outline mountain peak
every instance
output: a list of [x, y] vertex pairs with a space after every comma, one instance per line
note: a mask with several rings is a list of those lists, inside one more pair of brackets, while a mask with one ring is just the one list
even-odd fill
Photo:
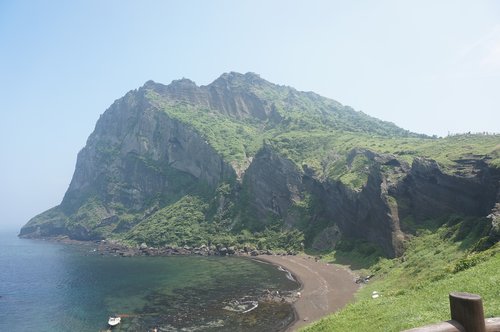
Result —
[[258, 74], [252, 72], [248, 72], [244, 74], [232, 71], [228, 73], [224, 73], [218, 78], [208, 86], [230, 87], [252, 85], [260, 85], [264, 83], [270, 83], [265, 80], [261, 78]]
[[[371, 117], [311, 92], [303, 92], [266, 81], [256, 74], [230, 72], [222, 75], [210, 85], [198, 87], [193, 81], [184, 78], [165, 85], [148, 80], [140, 90], [134, 90], [115, 102], [100, 118], [85, 147], [80, 151], [72, 181], [60, 205], [32, 219], [21, 231], [21, 236], [31, 237], [67, 235], [78, 240], [98, 240], [106, 238], [118, 238], [138, 244], [199, 246], [209, 243], [219, 243], [221, 238], [237, 239], [241, 230], [247, 246], [247, 234], [257, 233], [278, 222], [286, 229], [293, 229], [296, 244], [304, 243], [318, 249], [333, 249], [334, 244], [330, 237], [345, 236], [373, 242], [391, 256], [402, 253], [405, 236], [399, 220], [411, 217], [411, 228], [421, 226], [417, 222], [453, 214], [475, 217], [497, 215], [497, 196], [500, 186], [495, 148], [498, 144], [498, 137], [485, 137], [477, 148], [480, 155], [471, 159], [470, 149], [460, 149], [464, 141], [423, 140], [399, 127]], [[442, 173], [440, 163], [426, 159], [434, 155], [444, 162], [443, 169], [450, 169], [450, 174]], [[489, 231], [494, 242], [499, 234]], [[290, 250], [286, 240], [282, 249]]]
[[144, 83], [143, 88], [148, 89], [149, 89], [153, 88], [159, 84], [152, 80], [148, 80], [148, 81]]
[[177, 80], [173, 80], [170, 84], [169, 86], [174, 87], [197, 87], [196, 83], [193, 81], [187, 78], [183, 78], [185, 77], [182, 78]]

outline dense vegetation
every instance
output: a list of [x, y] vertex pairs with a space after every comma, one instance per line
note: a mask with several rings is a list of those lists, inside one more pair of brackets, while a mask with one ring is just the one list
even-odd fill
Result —
[[[27, 236], [68, 235], [72, 238], [90, 240], [109, 238], [131, 246], [146, 244], [153, 247], [230, 247], [287, 252], [336, 247], [334, 251], [320, 254], [329, 262], [336, 262], [375, 276], [357, 295], [357, 300], [343, 310], [309, 327], [305, 331], [396, 331], [449, 319], [448, 293], [455, 290], [477, 293], [483, 296], [486, 316], [500, 316], [500, 243], [498, 184], [494, 183], [500, 176], [500, 135], [467, 134], [438, 138], [413, 133], [311, 92], [301, 92], [289, 87], [274, 85], [255, 74], [225, 74], [208, 86], [198, 88], [193, 82], [182, 80], [167, 86], [150, 82], [119, 100], [101, 118], [79, 158], [74, 179], [61, 205], [34, 217], [23, 229]], [[447, 209], [429, 215], [449, 214], [438, 221], [417, 215], [421, 207], [444, 196]], [[424, 157], [437, 162], [417, 162], [412, 174], [412, 161]], [[403, 245], [407, 245], [402, 258], [388, 259], [383, 256], [401, 254]], [[481, 210], [473, 208], [484, 190]], [[456, 210], [476, 217], [450, 216]], [[440, 187], [436, 175], [452, 184]], [[424, 200], [414, 209], [409, 209], [410, 201]], [[480, 218], [491, 211], [492, 219]], [[382, 295], [372, 300], [373, 290]], [[427, 188], [437, 194], [426, 196]], [[462, 204], [469, 207], [467, 211], [460, 210]], [[399, 234], [399, 224], [405, 234]]]
[[[278, 114], [263, 120], [250, 117], [236, 117], [186, 102], [167, 98], [153, 88], [147, 89], [145, 94], [150, 103], [159, 110], [194, 130], [239, 172], [245, 171], [251, 160], [263, 146], [272, 149], [285, 158], [292, 160], [299, 169], [308, 168], [320, 180], [337, 180], [356, 190], [361, 190], [366, 183], [372, 161], [364, 155], [352, 152], [362, 149], [381, 154], [389, 154], [410, 166], [415, 157], [424, 157], [436, 160], [444, 171], [455, 172], [457, 160], [471, 158], [484, 158], [492, 167], [500, 167], [500, 148], [498, 135], [461, 135], [438, 139], [411, 133], [394, 125], [368, 116], [336, 102], [311, 93], [300, 92], [288, 87], [277, 86], [259, 79], [256, 84], [250, 84], [244, 79], [238, 77], [230, 83], [235, 94], [251, 92]], [[244, 204], [246, 192], [244, 182], [239, 204], [235, 205], [234, 197], [230, 197], [233, 184], [224, 184], [226, 199], [232, 205], [223, 209], [223, 213], [215, 213], [218, 200], [210, 198], [212, 194], [206, 187], [201, 195], [199, 185], [176, 173], [171, 176], [174, 194], [163, 198], [156, 205], [161, 208], [138, 224], [139, 219], [122, 209], [120, 225], [125, 231], [112, 236], [135, 245], [144, 242], [150, 245], [186, 245], [193, 246], [212, 243], [222, 243], [229, 245], [249, 246], [261, 249], [299, 250], [303, 244], [310, 246], [315, 235], [328, 225], [328, 221], [319, 219], [313, 226], [304, 222], [309, 218], [314, 200], [306, 193], [307, 198], [297, 202], [289, 212], [296, 214], [299, 221], [295, 231], [284, 230], [279, 219], [271, 218], [271, 225], [252, 219], [252, 211]], [[93, 217], [100, 210], [91, 207], [99, 203], [92, 200], [80, 208], [79, 214], [91, 214], [90, 220], [99, 219]], [[235, 221], [237, 215], [245, 215], [245, 224], [239, 220]], [[101, 227], [99, 231], [103, 234], [110, 230]], [[152, 163], [143, 158], [148, 166]]]
[[[212, 147], [240, 172], [245, 171], [251, 160], [264, 145], [272, 148], [280, 155], [293, 161], [299, 170], [307, 167], [318, 179], [339, 181], [351, 188], [360, 191], [367, 182], [372, 161], [362, 155], [353, 152], [362, 149], [381, 154], [389, 154], [410, 167], [414, 158], [419, 157], [429, 158], [437, 161], [442, 171], [467, 176], [474, 172], [466, 160], [484, 160], [492, 167], [500, 168], [500, 135], [466, 134], [442, 138], [430, 137], [409, 132], [387, 122], [381, 121], [330, 99], [324, 98], [311, 92], [300, 92], [290, 87], [274, 85], [251, 73], [243, 75], [231, 73], [223, 75], [212, 84], [224, 86], [229, 86], [234, 95], [256, 96], [264, 106], [275, 111], [265, 119], [245, 118], [222, 113], [215, 109], [202, 108], [185, 101], [175, 102], [152, 89], [146, 91], [147, 98], [158, 108], [174, 118], [197, 131]], [[381, 171], [389, 178], [393, 175], [390, 169], [382, 167]]]
[[299, 92], [291, 88], [265, 84], [254, 86], [245, 86], [244, 82], [235, 82], [237, 89], [248, 89], [271, 104], [280, 115], [279, 120], [272, 118], [260, 122], [253, 118], [239, 119], [223, 114], [215, 110], [201, 108], [185, 103], [174, 103], [152, 90], [147, 90], [147, 96], [158, 107], [162, 109], [170, 116], [195, 129], [219, 153], [235, 167], [245, 170], [249, 163], [249, 158], [253, 157], [264, 144], [270, 145], [283, 156], [292, 160], [301, 168], [306, 164], [320, 178], [338, 180], [353, 188], [361, 188], [366, 182], [366, 172], [367, 160], [347, 161], [349, 154], [353, 149], [366, 149], [377, 153], [394, 155], [398, 159], [411, 165], [414, 157], [424, 157], [436, 160], [444, 172], [468, 172], [461, 167], [456, 167], [461, 160], [470, 159], [477, 160], [483, 158], [493, 167], [500, 168], [500, 135], [470, 134], [457, 135], [441, 138], [415, 134], [399, 128], [393, 124], [375, 119], [332, 100], [321, 97], [313, 93]]
[[[374, 274], [375, 278], [362, 288], [356, 295], [356, 301], [337, 313], [323, 319], [303, 330], [308, 331], [398, 331], [451, 319], [450, 318], [448, 296], [449, 292], [460, 291], [473, 293], [482, 295], [486, 317], [500, 316], [500, 274], [500, 243], [488, 243], [485, 236], [490, 227], [488, 221], [468, 218], [451, 217], [443, 226], [419, 230], [419, 235], [412, 238], [403, 257], [392, 259], [364, 260], [360, 260], [359, 248], [354, 248], [349, 252], [334, 252], [324, 256], [326, 260], [346, 263], [346, 257], [354, 258], [353, 261], [362, 264], [353, 267], [359, 268], [363, 266], [367, 269], [360, 273]], [[379, 292], [380, 297], [375, 299], [371, 297], [373, 291]]]
[[[80, 169], [79, 185], [61, 205], [33, 219], [27, 232], [35, 232], [41, 224], [78, 238], [87, 239], [113, 238], [132, 244], [195, 246], [221, 243], [227, 246], [246, 246], [262, 249], [294, 251], [313, 246], [316, 236], [328, 228], [335, 233], [336, 221], [316, 194], [303, 188], [292, 193], [274, 192], [276, 199], [289, 195], [287, 204], [279, 214], [270, 206], [272, 198], [261, 204], [260, 214], [255, 213], [258, 198], [249, 189], [244, 173], [259, 152], [272, 150], [273, 155], [293, 165], [296, 178], [307, 172], [319, 186], [332, 183], [354, 203], [375, 169], [390, 182], [396, 182], [408, 174], [388, 164], [376, 164], [371, 155], [389, 155], [407, 170], [416, 157], [425, 157], [437, 161], [444, 172], [467, 177], [476, 175], [472, 164], [478, 161], [492, 168], [500, 169], [500, 135], [459, 135], [443, 138], [430, 137], [410, 132], [391, 123], [379, 120], [311, 92], [301, 92], [289, 87], [272, 84], [253, 74], [225, 74], [208, 86], [198, 87], [192, 82], [184, 80], [165, 86], [151, 82], [119, 99], [101, 119], [85, 150], [88, 161]], [[173, 148], [171, 142], [158, 142], [162, 128], [153, 118], [165, 120], [175, 128], [181, 127], [188, 138], [198, 142], [197, 148], [211, 146], [208, 158], [222, 157], [225, 166], [231, 165], [235, 172], [220, 181], [225, 183], [205, 183], [199, 178], [205, 159], [177, 160], [184, 168], [172, 167], [169, 157], [154, 158]], [[356, 243], [361, 256], [368, 254], [374, 244]], [[412, 231], [416, 227], [411, 216], [401, 221], [403, 226]], [[388, 195], [384, 199], [394, 206], [405, 204]], [[348, 240], [339, 243], [348, 249]], [[284, 214], [292, 217], [285, 223]], [[151, 184], [162, 183], [162, 189]]]
[[[261, 80], [255, 85], [249, 84], [240, 78], [230, 82], [235, 93], [249, 91], [258, 97], [276, 113], [263, 120], [250, 117], [244, 119], [222, 113], [216, 110], [201, 107], [185, 102], [174, 102], [152, 89], [146, 90], [146, 95], [153, 105], [167, 113], [171, 117], [193, 128], [220, 154], [233, 165], [244, 168], [248, 163], [248, 158], [253, 157], [265, 142], [271, 142], [285, 157], [289, 157], [300, 164], [309, 161], [312, 166], [319, 164], [322, 159], [332, 154], [344, 155], [354, 147], [383, 147], [385, 140], [397, 138], [401, 139], [408, 138], [410, 142], [431, 140], [428, 136], [416, 134], [400, 128], [391, 123], [382, 121], [334, 101], [309, 92], [299, 92], [292, 88], [279, 86]], [[394, 147], [400, 142], [395, 142]]]
[[123, 237], [117, 237], [132, 244], [145, 243], [155, 247], [167, 245], [181, 247], [185, 246], [198, 247], [205, 245], [221, 245], [228, 248], [233, 246], [250, 250], [256, 249], [289, 252], [296, 252], [303, 249], [302, 244], [304, 240], [303, 235], [297, 230], [282, 231], [278, 225], [272, 225], [259, 232], [251, 232], [245, 229], [239, 233], [231, 232], [222, 219], [215, 217], [211, 220], [207, 220], [206, 216], [211, 206], [198, 197], [188, 195], [183, 197], [178, 201], [156, 212], [135, 227]]
[[465, 134], [441, 138], [389, 137], [377, 135], [339, 131], [328, 132], [324, 131], [314, 131], [310, 132], [298, 131], [292, 131], [275, 136], [271, 141], [274, 147], [284, 155], [300, 165], [306, 164], [317, 172], [319, 176], [335, 179], [341, 179], [349, 169], [346, 166], [347, 156], [352, 149], [365, 149], [384, 154], [391, 154], [410, 164], [415, 157], [426, 157], [437, 161], [444, 171], [454, 172], [458, 160], [471, 158], [476, 159], [486, 157], [492, 167], [500, 168], [500, 135]]

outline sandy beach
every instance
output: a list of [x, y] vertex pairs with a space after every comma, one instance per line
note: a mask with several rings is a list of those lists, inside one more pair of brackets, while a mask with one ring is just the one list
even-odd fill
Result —
[[354, 294], [359, 287], [354, 281], [354, 276], [350, 270], [344, 267], [332, 264], [328, 264], [320, 261], [316, 262], [314, 258], [305, 255], [291, 256], [266, 256], [262, 255], [255, 259], [264, 261], [281, 266], [292, 273], [292, 275], [298, 279], [302, 286], [300, 290], [301, 295], [293, 305], [298, 316], [296, 321], [289, 327], [287, 331], [294, 331], [340, 309], [353, 300]]

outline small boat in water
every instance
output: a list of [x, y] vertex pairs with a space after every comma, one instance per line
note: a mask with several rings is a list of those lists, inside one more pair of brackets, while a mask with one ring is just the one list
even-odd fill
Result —
[[117, 316], [112, 316], [110, 317], [109, 317], [108, 321], [108, 325], [112, 327], [117, 326], [121, 321], [121, 317]]
[[222, 308], [229, 311], [230, 311], [242, 313], [247, 313], [257, 308], [258, 306], [258, 301], [248, 300], [240, 301], [236, 300], [232, 300], [232, 301], [227, 302], [225, 307]]

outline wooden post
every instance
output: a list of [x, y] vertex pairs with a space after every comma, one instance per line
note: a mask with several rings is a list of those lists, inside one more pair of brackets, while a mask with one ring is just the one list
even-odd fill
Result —
[[451, 317], [454, 320], [458, 322], [464, 327], [467, 332], [486, 332], [486, 329], [484, 315], [482, 301], [481, 297], [478, 295], [468, 293], [454, 292], [449, 294]]

